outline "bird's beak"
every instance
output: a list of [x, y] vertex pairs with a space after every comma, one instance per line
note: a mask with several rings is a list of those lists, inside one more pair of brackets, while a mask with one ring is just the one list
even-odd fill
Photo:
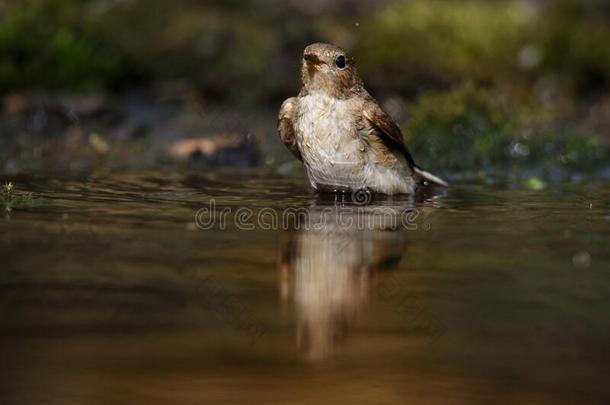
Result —
[[316, 55], [312, 54], [304, 54], [303, 58], [308, 65], [315, 66], [320, 65], [323, 63]]

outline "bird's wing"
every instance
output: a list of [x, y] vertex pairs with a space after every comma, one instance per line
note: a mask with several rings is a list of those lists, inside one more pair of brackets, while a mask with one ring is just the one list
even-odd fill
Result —
[[378, 104], [370, 95], [367, 95], [363, 110], [363, 115], [372, 127], [376, 129], [375, 134], [381, 137], [386, 144], [400, 150], [411, 167], [417, 167], [412, 157], [403, 140], [403, 135], [399, 127], [395, 122]]
[[371, 126], [376, 129], [375, 134], [380, 136], [383, 141], [388, 145], [398, 149], [403, 155], [417, 177], [423, 182], [429, 182], [446, 187], [448, 186], [448, 183], [436, 176], [420, 168], [415, 162], [403, 140], [403, 134], [399, 127], [391, 117], [384, 111], [381, 108], [373, 97], [367, 94], [365, 97], [366, 101], [364, 104], [363, 113], [364, 118], [368, 121]]
[[296, 157], [300, 160], [303, 160], [297, 142], [294, 127], [294, 118], [298, 104], [298, 100], [295, 96], [284, 101], [281, 106], [278, 118], [278, 133], [281, 140], [292, 153]]

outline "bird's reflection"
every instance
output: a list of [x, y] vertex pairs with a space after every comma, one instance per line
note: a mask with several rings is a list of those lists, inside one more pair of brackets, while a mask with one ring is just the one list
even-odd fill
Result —
[[341, 196], [318, 196], [296, 219], [291, 230], [283, 235], [279, 268], [279, 284], [281, 300], [294, 303], [297, 323], [297, 346], [309, 359], [318, 359], [326, 357], [339, 345], [346, 340], [350, 328], [358, 313], [370, 298], [373, 284], [378, 275], [398, 266], [407, 249], [408, 229], [416, 230], [423, 217], [416, 205], [430, 197], [422, 195], [418, 198], [408, 197], [370, 201], [363, 204]]

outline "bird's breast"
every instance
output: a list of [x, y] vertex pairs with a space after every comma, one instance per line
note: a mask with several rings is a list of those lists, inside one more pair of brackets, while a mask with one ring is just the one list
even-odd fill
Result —
[[366, 163], [366, 148], [364, 142], [359, 135], [355, 105], [353, 101], [337, 99], [329, 96], [316, 94], [303, 97], [299, 100], [299, 110], [295, 127], [296, 136], [300, 151], [307, 168], [310, 181], [315, 188], [328, 185], [340, 185], [344, 187], [359, 187], [362, 183], [364, 167]]
[[[408, 171], [404, 158], [380, 159], [379, 152], [371, 140], [371, 128], [362, 125], [362, 104], [355, 100], [341, 100], [322, 94], [312, 94], [299, 97], [298, 111], [294, 121], [295, 135], [301, 156], [306, 166], [311, 185], [318, 190], [329, 190], [369, 188], [377, 192], [391, 194], [413, 192], [414, 182]], [[390, 151], [383, 149], [382, 154]]]
[[296, 124], [297, 139], [301, 151], [307, 163], [316, 164], [329, 163], [358, 164], [362, 161], [361, 142], [356, 124], [356, 118], [353, 105], [349, 100], [341, 100], [324, 95], [309, 95], [301, 98], [299, 102], [299, 112]]

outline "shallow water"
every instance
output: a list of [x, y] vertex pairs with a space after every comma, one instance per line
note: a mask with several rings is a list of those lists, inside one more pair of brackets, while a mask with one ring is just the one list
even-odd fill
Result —
[[445, 192], [430, 191], [411, 198], [354, 200], [349, 196], [320, 197], [311, 193], [303, 179], [284, 179], [264, 173], [222, 173], [194, 174], [169, 172], [127, 174], [101, 173], [79, 178], [28, 175], [12, 178], [18, 192], [32, 192], [35, 200], [15, 206], [0, 222], [1, 404], [255, 403], [459, 403], [488, 402], [531, 403], [606, 403], [610, 398], [607, 377], [610, 370], [610, 188], [606, 184], [552, 185], [538, 192], [515, 186], [455, 185]]

